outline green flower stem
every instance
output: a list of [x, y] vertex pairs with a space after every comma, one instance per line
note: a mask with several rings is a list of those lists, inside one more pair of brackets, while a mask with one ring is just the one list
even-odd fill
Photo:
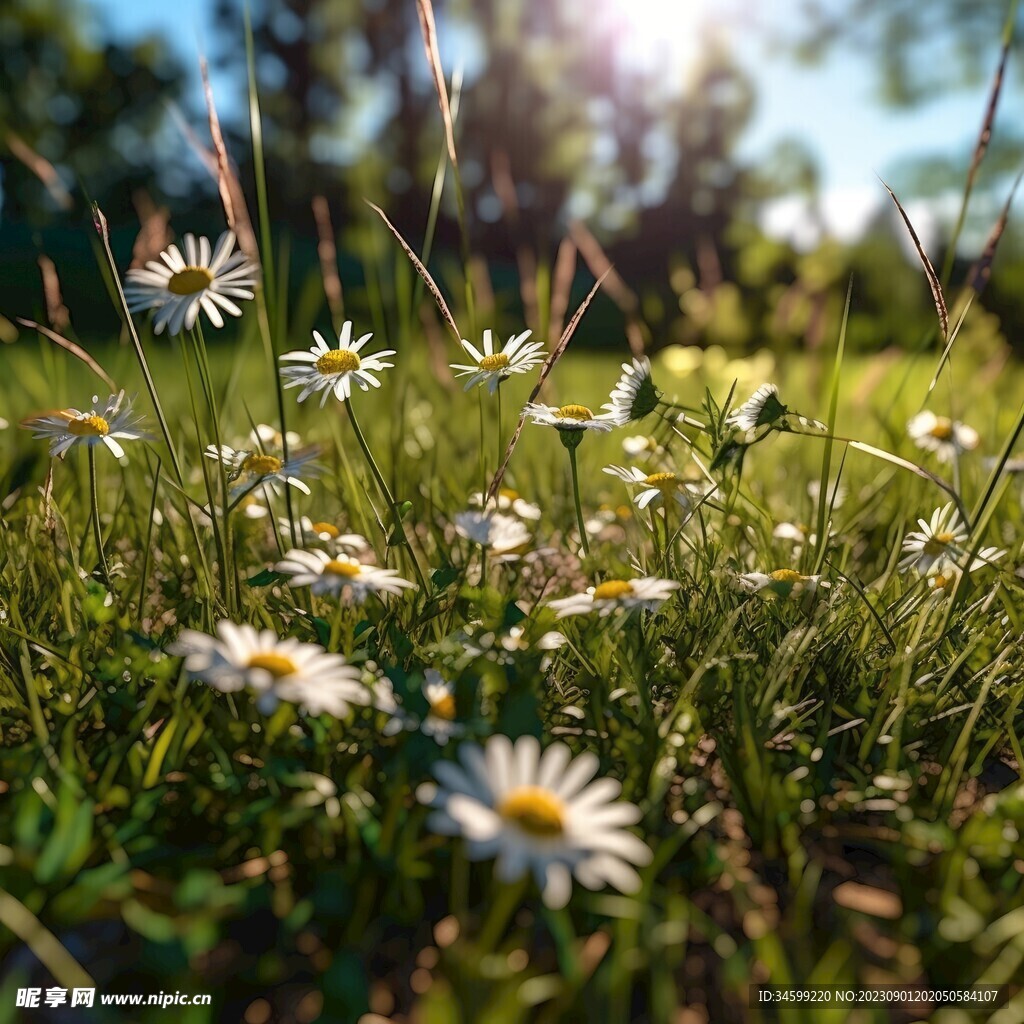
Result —
[[241, 589], [234, 557], [234, 546], [230, 518], [231, 508], [226, 468], [219, 455], [222, 447], [219, 410], [201, 324], [197, 318], [192, 334], [195, 356], [211, 420], [214, 440], [218, 453], [217, 466], [222, 497], [221, 502], [223, 525], [224, 550], [227, 561], [225, 572], [225, 583], [230, 587], [226, 596], [229, 610], [236, 606], [236, 598]]
[[99, 562], [105, 583], [110, 587], [110, 577], [103, 547], [101, 522], [100, 521], [94, 446], [89, 443], [87, 449], [91, 505], [91, 516], [93, 527], [95, 544]]
[[529, 880], [529, 874], [524, 872], [523, 878], [511, 883], [498, 883], [496, 895], [493, 899], [479, 937], [478, 944], [480, 951], [485, 954], [493, 952], [500, 941], [513, 915], [521, 906]]
[[485, 501], [488, 488], [488, 484], [485, 455], [485, 438], [483, 397], [482, 390], [478, 388], [479, 432], [480, 468], [481, 478], [482, 482], [481, 486]]
[[400, 543], [408, 549], [410, 558], [424, 595], [428, 594], [429, 589], [417, 559], [409, 543], [397, 504], [385, 480], [378, 467], [370, 449], [360, 428], [350, 400], [346, 399], [344, 403], [354, 433], [382, 496], [392, 511], [393, 529], [400, 538]]
[[199, 416], [188, 358], [183, 338], [179, 336], [179, 344], [192, 412], [192, 418], [200, 454], [200, 464], [204, 480], [209, 507], [209, 514], [216, 546], [221, 576], [222, 595], [226, 598], [230, 589], [228, 583], [228, 569], [221, 528], [216, 515], [214, 492], [202, 446], [199, 422]]
[[[501, 384], [496, 388], [497, 404], [497, 420], [496, 443], [496, 471], [501, 466], [503, 454], [502, 440], [503, 436], [502, 421], [502, 409]], [[486, 500], [486, 486], [483, 492], [484, 500]]]
[[569, 453], [574, 501], [578, 526], [580, 533], [582, 548], [585, 556], [589, 557], [590, 553], [589, 542], [587, 535], [583, 514], [580, 497], [576, 451], [576, 446], [568, 448]]

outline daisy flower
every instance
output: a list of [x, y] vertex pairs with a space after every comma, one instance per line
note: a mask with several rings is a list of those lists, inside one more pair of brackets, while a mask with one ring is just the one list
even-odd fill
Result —
[[298, 705], [315, 716], [325, 711], [335, 717], [344, 717], [352, 704], [366, 705], [370, 698], [369, 690], [362, 684], [359, 670], [347, 664], [342, 655], [329, 653], [321, 646], [302, 642], [295, 638], [280, 639], [270, 630], [257, 631], [250, 625], [221, 620], [216, 626], [216, 636], [186, 629], [168, 649], [170, 653], [184, 657], [186, 671], [221, 692], [229, 693], [248, 688], [256, 694], [258, 707], [265, 714], [270, 714], [281, 700]]
[[502, 882], [514, 882], [531, 872], [541, 890], [545, 905], [555, 909], [565, 906], [571, 894], [573, 877], [588, 889], [596, 890], [608, 884], [626, 893], [636, 892], [642, 883], [633, 865], [646, 865], [653, 859], [649, 847], [625, 827], [640, 821], [641, 811], [633, 804], [617, 800], [622, 786], [612, 778], [594, 779], [599, 759], [589, 751], [573, 759], [569, 746], [557, 741], [542, 752], [536, 737], [524, 736], [513, 742], [505, 736], [495, 735], [482, 747], [464, 743], [458, 751], [459, 763], [440, 761], [432, 768], [441, 786], [423, 785], [417, 792], [418, 799], [434, 808], [427, 825], [438, 834], [466, 837], [470, 860], [496, 858], [495, 872]]
[[[949, 563], [938, 572], [930, 573], [927, 577], [928, 586], [932, 589], [932, 597], [941, 598], [951, 594], [962, 573], [961, 567], [953, 563]], [[970, 563], [968, 572], [975, 572], [984, 567], [995, 563], [1005, 555], [1006, 551], [993, 546], [980, 549]]]
[[286, 381], [284, 388], [301, 387], [299, 403], [319, 390], [324, 392], [321, 402], [322, 408], [332, 392], [340, 402], [350, 399], [353, 383], [363, 391], [368, 391], [370, 387], [379, 388], [381, 383], [374, 374], [395, 365], [383, 360], [396, 354], [395, 350], [384, 350], [370, 356], [361, 356], [360, 352], [372, 336], [370, 332], [352, 341], [352, 321], [346, 321], [341, 330], [337, 348], [331, 348], [318, 332], [312, 332], [316, 343], [308, 351], [298, 350], [279, 356], [281, 362], [295, 362], [301, 365], [281, 367], [280, 374]]
[[[1002, 472], [1009, 474], [1017, 474], [1024, 473], [1024, 456], [1015, 456], [1006, 460], [1002, 468]], [[990, 470], [998, 464], [999, 460], [994, 457], [989, 457], [984, 460], [985, 467]]]
[[815, 535], [809, 532], [809, 527], [802, 523], [785, 522], [777, 524], [774, 528], [772, 536], [777, 539], [790, 541], [798, 545], [802, 545], [810, 539], [811, 544], [815, 542]]
[[301, 474], [313, 477], [322, 472], [322, 468], [313, 461], [318, 453], [314, 448], [290, 458], [286, 462], [276, 456], [259, 451], [237, 450], [225, 445], [218, 446], [211, 445], [206, 448], [206, 456], [223, 464], [228, 470], [228, 480], [241, 482], [232, 490], [232, 498], [261, 484], [268, 487], [276, 494], [281, 494], [285, 485], [291, 485], [305, 494], [311, 494], [308, 486], [301, 478]]
[[634, 495], [634, 501], [641, 510], [653, 504], [666, 503], [670, 498], [677, 502], [686, 512], [693, 507], [694, 499], [699, 500], [706, 493], [700, 486], [684, 480], [674, 472], [656, 472], [651, 475], [636, 467], [623, 467], [611, 465], [604, 468], [604, 472], [617, 477], [628, 484], [639, 485], [639, 489]]
[[317, 595], [328, 594], [338, 597], [346, 603], [363, 603], [370, 594], [400, 595], [403, 589], [415, 589], [415, 584], [398, 576], [396, 571], [365, 564], [344, 554], [331, 555], [321, 550], [304, 550], [292, 549], [275, 565], [275, 571], [292, 576], [289, 582], [292, 587], [310, 587], [312, 593]]
[[[523, 519], [533, 521], [540, 520], [542, 513], [540, 507], [528, 502], [520, 496], [519, 492], [512, 489], [502, 488], [497, 492], [496, 501], [489, 502], [489, 509], [505, 513], [509, 512]], [[476, 507], [483, 507], [485, 497], [483, 493], [477, 492], [470, 496], [470, 504]]]
[[753, 572], [738, 575], [738, 582], [743, 589], [755, 593], [766, 591], [779, 597], [786, 598], [813, 594], [819, 586], [826, 588], [830, 587], [829, 582], [822, 582], [821, 575], [804, 575], [792, 569], [784, 568], [767, 573]]
[[[826, 488], [826, 507], [837, 509], [841, 507], [848, 497], [848, 490], [844, 484], [833, 481]], [[821, 492], [820, 480], [815, 479], [808, 482], [807, 487], [807, 492], [812, 501], [818, 502]]]
[[[370, 550], [370, 543], [360, 534], [343, 534], [336, 525], [328, 521], [313, 521], [310, 517], [302, 516], [297, 522], [299, 535], [304, 543], [326, 542], [335, 549], [349, 553], [363, 553]], [[290, 534], [292, 523], [287, 517], [282, 517], [278, 520], [281, 531]]]
[[948, 567], [955, 564], [968, 538], [968, 531], [961, 521], [953, 501], [933, 512], [930, 520], [918, 519], [920, 530], [907, 533], [902, 546], [904, 556], [898, 564], [898, 568], [902, 573], [912, 569], [922, 576], [944, 571]]
[[160, 254], [161, 261], [148, 261], [145, 269], [130, 269], [126, 275], [125, 295], [130, 311], [157, 309], [153, 323], [154, 334], [159, 334], [168, 326], [170, 334], [192, 329], [201, 308], [215, 327], [223, 327], [222, 310], [237, 318], [243, 313], [232, 299], [253, 299], [258, 267], [241, 252], [232, 252], [236, 236], [228, 230], [221, 235], [213, 252], [208, 238], [186, 234], [183, 240], [185, 255], [173, 244]]
[[660, 400], [660, 393], [653, 383], [650, 362], [646, 356], [621, 365], [623, 372], [610, 395], [610, 402], [602, 406], [614, 424], [620, 426], [641, 419], [656, 408]]
[[552, 407], [541, 404], [529, 403], [523, 408], [535, 424], [553, 426], [561, 432], [580, 433], [589, 429], [608, 432], [615, 425], [608, 413], [595, 415], [587, 406], [571, 404], [560, 407]]
[[913, 417], [907, 424], [907, 432], [917, 447], [934, 453], [940, 463], [948, 463], [961, 454], [976, 448], [979, 442], [979, 436], [972, 427], [928, 411], [922, 411]]
[[299, 433], [289, 430], [283, 435], [280, 430], [270, 424], [260, 423], [250, 432], [249, 439], [253, 445], [263, 450], [269, 449], [283, 449], [285, 440], [289, 449], [299, 447], [301, 443], [301, 437]]
[[138, 426], [142, 419], [132, 414], [132, 399], [126, 398], [124, 390], [111, 396], [100, 410], [98, 396], [93, 397], [93, 409], [87, 412], [72, 408], [61, 410], [22, 420], [21, 427], [32, 430], [34, 439], [51, 439], [49, 455], [63, 457], [73, 446], [81, 444], [91, 447], [103, 443], [118, 460], [124, 457], [124, 451], [118, 440], [138, 440], [149, 436]]
[[664, 454], [664, 449], [654, 437], [643, 435], [632, 435], [623, 439], [622, 446], [624, 454], [630, 458], [637, 458], [641, 456], [652, 455], [656, 457]]
[[542, 342], [529, 342], [532, 331], [528, 330], [511, 338], [501, 351], [494, 352], [492, 331], [488, 329], [483, 332], [483, 352], [479, 351], [474, 345], [465, 339], [461, 339], [461, 345], [473, 361], [473, 365], [451, 364], [451, 368], [460, 371], [455, 377], [471, 375], [465, 386], [466, 391], [477, 385], [487, 384], [489, 393], [493, 395], [501, 383], [514, 373], [526, 373], [542, 362], [545, 353]]
[[455, 527], [458, 534], [488, 549], [488, 551], [503, 561], [515, 560], [527, 549], [532, 540], [531, 534], [522, 521], [514, 517], [498, 513], [472, 510], [456, 514]]
[[636, 609], [655, 610], [680, 587], [679, 582], [652, 577], [643, 577], [630, 580], [610, 579], [590, 588], [586, 592], [548, 602], [548, 606], [555, 610], [559, 619], [572, 615], [596, 613], [603, 617], [620, 610], [632, 611]]
[[465, 726], [455, 720], [457, 711], [454, 684], [444, 679], [438, 670], [429, 669], [424, 672], [425, 683], [421, 691], [428, 704], [428, 712], [422, 719], [402, 708], [390, 687], [381, 691], [377, 706], [391, 716], [383, 731], [386, 736], [402, 730], [414, 730], [418, 729], [441, 746], [445, 746], [451, 738], [462, 735], [465, 731]]
[[778, 387], [773, 384], [764, 384], [758, 388], [747, 401], [729, 413], [726, 418], [726, 425], [745, 431], [750, 431], [756, 427], [772, 423], [787, 411], [778, 398]]

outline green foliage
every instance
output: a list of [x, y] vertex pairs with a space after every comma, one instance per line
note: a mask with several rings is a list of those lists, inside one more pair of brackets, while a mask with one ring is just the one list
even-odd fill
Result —
[[[3, 503], [0, 642], [6, 815], [0, 821], [5, 889], [73, 951], [97, 921], [112, 918], [137, 957], [103, 982], [111, 989], [214, 991], [210, 1021], [242, 1011], [251, 999], [297, 985], [329, 1019], [352, 1020], [384, 998], [436, 1020], [667, 1019], [680, 1006], [704, 1004], [715, 1020], [741, 1012], [751, 976], [766, 970], [775, 981], [865, 982], [878, 955], [893, 980], [1008, 981], [1021, 957], [1011, 923], [1020, 907], [1019, 781], [1010, 766], [1020, 755], [1022, 685], [1018, 581], [999, 568], [975, 574], [954, 608], [893, 568], [902, 534], [946, 498], [927, 480], [833, 442], [847, 497], [832, 507], [820, 589], [808, 599], [750, 595], [736, 587], [737, 574], [786, 567], [811, 572], [814, 548], [772, 536], [776, 522], [815, 522], [817, 503], [805, 488], [821, 476], [821, 438], [793, 436], [802, 415], [827, 413], [807, 397], [828, 366], [809, 359], [718, 361], [715, 352], [670, 351], [654, 364], [657, 387], [706, 423], [708, 436], [682, 426], [705, 455], [728, 441], [744, 453], [715, 463], [720, 491], [687, 522], [672, 521], [667, 548], [658, 519], [623, 504], [622, 484], [599, 470], [622, 459], [619, 436], [588, 435], [579, 448], [584, 508], [609, 508], [586, 563], [576, 560], [565, 454], [542, 427], [526, 427], [509, 480], [543, 510], [534, 553], [479, 574], [479, 551], [453, 533], [450, 520], [479, 486], [476, 403], [421, 372], [420, 353], [403, 340], [404, 403], [387, 409], [387, 391], [360, 399], [361, 419], [384, 472], [409, 497], [404, 522], [429, 573], [431, 593], [351, 609], [292, 590], [278, 571], [271, 520], [233, 516], [240, 618], [382, 668], [408, 711], [425, 714], [423, 670], [436, 667], [453, 683], [466, 738], [531, 734], [593, 751], [644, 815], [640, 831], [655, 853], [639, 897], [578, 889], [566, 911], [546, 910], [530, 887], [506, 895], [487, 864], [468, 866], [460, 842], [431, 834], [414, 793], [448, 751], [417, 730], [383, 734], [384, 712], [357, 708], [346, 721], [300, 715], [285, 703], [267, 718], [245, 692], [226, 696], [187, 678], [165, 648], [182, 624], [205, 630], [222, 613], [218, 570], [204, 583], [178, 488], [161, 481], [158, 525], [147, 522], [153, 465], [136, 442], [125, 467], [101, 458], [101, 503], [111, 585], [95, 578], [85, 471], [75, 453], [55, 466], [52, 497], [24, 485]], [[875, 361], [847, 355], [841, 370], [836, 428], [918, 459], [901, 431], [931, 368], [905, 359], [880, 376]], [[408, 559], [373, 522], [351, 436], [335, 433], [328, 413], [302, 409], [296, 426], [337, 470], [316, 483], [301, 512], [339, 525], [367, 522], [378, 558]], [[657, 614], [556, 620], [544, 601], [629, 571], [676, 578], [680, 590]], [[249, 414], [226, 402], [225, 437], [273, 414], [257, 339], [244, 331], [235, 348], [211, 352], [213, 380], [235, 381]], [[965, 379], [955, 402], [983, 434], [982, 452], [996, 452], [1021, 375], [1017, 369]], [[17, 372], [0, 385], [15, 416], [78, 396], [78, 381], [50, 386], [29, 371], [43, 356], [16, 348]], [[616, 375], [616, 361], [571, 354], [552, 380], [557, 394], [598, 405]], [[781, 392], [752, 435], [737, 435], [725, 420], [766, 374]], [[984, 538], [1020, 552], [1021, 513], [1013, 479]], [[683, 468], [690, 456], [662, 406], [642, 424], [668, 453], [646, 459]], [[411, 434], [407, 411], [421, 404], [446, 412], [420, 421], [416, 457], [386, 440]], [[979, 495], [987, 477], [980, 451], [961, 458], [961, 493]], [[153, 339], [144, 342], [156, 381], [168, 381], [178, 356]], [[118, 381], [134, 381], [127, 351], [97, 352]], [[187, 397], [162, 385], [169, 423], [181, 424]], [[194, 494], [199, 452], [181, 437], [180, 452]], [[10, 430], [0, 434], [7, 456], [36, 443]], [[502, 899], [524, 902], [508, 926], [499, 927]], [[569, 643], [549, 651], [539, 641], [557, 627]], [[434, 452], [432, 477], [421, 477], [423, 450]], [[139, 546], [151, 536], [145, 581]], [[216, 557], [205, 526], [206, 563]]]

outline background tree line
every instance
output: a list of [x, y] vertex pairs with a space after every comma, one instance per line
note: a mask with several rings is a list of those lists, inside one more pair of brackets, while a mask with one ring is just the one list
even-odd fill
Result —
[[[623, 15], [595, 18], [592, 5], [544, 0], [454, 0], [438, 5], [438, 23], [466, 55], [456, 128], [473, 251], [500, 306], [515, 310], [523, 274], [550, 273], [566, 236], [612, 259], [624, 283], [617, 308], [609, 299], [597, 310], [617, 345], [624, 319], [641, 318], [655, 342], [719, 343], [729, 348], [820, 344], [852, 271], [858, 284], [851, 341], [869, 348], [920, 343], [932, 322], [927, 290], [885, 216], [855, 244], [842, 245], [823, 232], [816, 247], [801, 253], [758, 228], [761, 206], [779, 195], [804, 195], [813, 214], [820, 184], [813, 157], [796, 141], [782, 139], [771, 159], [752, 167], [737, 154], [756, 102], [757, 84], [719, 33], [702, 38], [698, 63], [684, 70], [656, 60], [624, 64], [615, 55]], [[111, 315], [94, 302], [97, 286], [84, 194], [100, 202], [115, 228], [115, 245], [127, 264], [142, 221], [157, 240], [166, 229], [216, 231], [221, 218], [215, 185], [199, 155], [208, 142], [205, 113], [183, 86], [198, 73], [187, 57], [190, 44], [149, 38], [126, 43], [108, 32], [86, 0], [13, 0], [0, 15], [0, 59], [8, 87], [0, 95], [3, 206], [0, 227], [0, 313], [46, 316], [37, 257], [60, 250], [59, 280], [76, 329], [85, 336], [111, 331]], [[441, 125], [421, 46], [415, 4], [407, 0], [338, 4], [320, 0], [257, 0], [251, 5], [272, 217], [292, 247], [295, 289], [317, 268], [311, 197], [324, 195], [340, 240], [343, 276], [357, 285], [373, 225], [361, 199], [377, 201], [414, 246], [422, 240], [442, 141]], [[963, 61], [942, 71], [966, 83], [990, 74], [1006, 12], [1002, 5], [946, 0], [925, 19], [913, 3], [842, 0], [808, 6], [802, 23], [765, 44], [788, 49], [794, 60], [825, 60], [835, 46], [869, 46], [877, 53], [879, 91], [890, 103], [921, 103], [936, 86], [928, 62], [915, 59], [936, 33], [954, 33]], [[209, 60], [238, 89], [216, 97], [229, 147], [251, 197], [242, 10], [237, 0], [218, 0]], [[991, 331], [1020, 311], [1021, 248], [1009, 230], [986, 301]], [[459, 235], [451, 186], [447, 188], [433, 252], [440, 263], [459, 253]], [[957, 185], [965, 170], [923, 156], [913, 178], [923, 193]], [[1017, 140], [996, 139], [985, 168], [993, 178], [1015, 167]]]

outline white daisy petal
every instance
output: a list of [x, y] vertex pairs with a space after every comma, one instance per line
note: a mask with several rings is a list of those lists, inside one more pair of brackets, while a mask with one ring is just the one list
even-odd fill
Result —
[[543, 754], [535, 737], [520, 737], [514, 744], [501, 734], [489, 737], [484, 748], [465, 743], [458, 749], [459, 766], [445, 761], [434, 767], [440, 786], [421, 786], [416, 796], [436, 810], [427, 819], [428, 828], [442, 835], [461, 835], [467, 840], [467, 855], [474, 860], [495, 858], [495, 875], [508, 883], [531, 873], [540, 888], [547, 907], [563, 907], [570, 899], [574, 875], [587, 888], [598, 889], [607, 883], [626, 892], [637, 891], [641, 881], [632, 866], [651, 863], [651, 849], [638, 837], [621, 826], [639, 820], [640, 810], [628, 802], [610, 802], [619, 793], [619, 784], [607, 778], [588, 783], [597, 771], [597, 757], [588, 753], [573, 759], [565, 743], [553, 743]]

